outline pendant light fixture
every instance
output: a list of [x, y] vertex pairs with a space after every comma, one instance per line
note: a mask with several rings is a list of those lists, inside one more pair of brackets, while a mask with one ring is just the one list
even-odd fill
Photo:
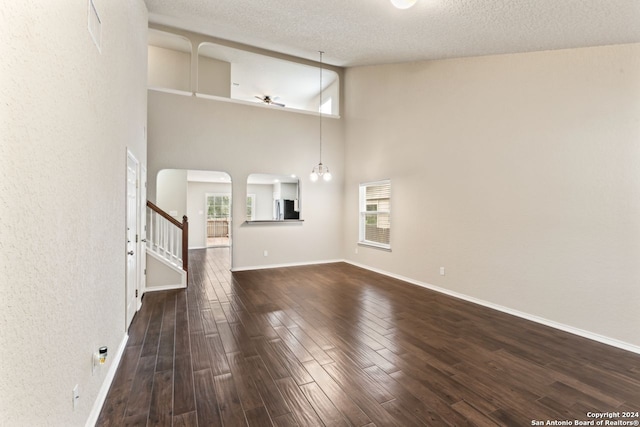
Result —
[[323, 90], [322, 79], [323, 70], [322, 65], [322, 59], [323, 51], [319, 51], [320, 59], [320, 77], [319, 106], [319, 161], [318, 165], [314, 166], [310, 175], [311, 182], [316, 182], [321, 176], [324, 181], [330, 181], [332, 177], [328, 167], [322, 164], [322, 158], [322, 94]]
[[418, 0], [390, 0], [391, 2], [396, 8], [401, 9], [407, 9], [413, 6], [417, 1]]

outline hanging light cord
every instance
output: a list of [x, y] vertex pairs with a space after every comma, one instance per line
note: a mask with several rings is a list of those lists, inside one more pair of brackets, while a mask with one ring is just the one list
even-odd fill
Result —
[[319, 104], [319, 114], [320, 120], [319, 127], [320, 145], [319, 143], [320, 149], [320, 164], [322, 164], [322, 93], [323, 89], [322, 82], [322, 70], [323, 72], [322, 66], [323, 62], [322, 59], [323, 51], [319, 51], [320, 57], [320, 77], [319, 81], [320, 81]]
[[310, 177], [311, 181], [316, 182], [320, 176], [325, 181], [330, 181], [332, 178], [328, 168], [323, 165], [322, 160], [322, 132], [323, 110], [322, 112], [323, 104], [323, 57], [323, 51], [318, 51], [320, 55], [320, 72], [319, 111], [319, 149], [319, 162], [312, 170]]

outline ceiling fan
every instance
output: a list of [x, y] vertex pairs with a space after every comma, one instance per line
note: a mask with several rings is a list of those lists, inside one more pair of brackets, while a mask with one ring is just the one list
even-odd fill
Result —
[[274, 101], [278, 99], [278, 97], [272, 98], [268, 95], [264, 95], [263, 97], [257, 96], [254, 97], [260, 100], [264, 103], [269, 105], [273, 105], [281, 107], [285, 107], [285, 104], [274, 102]]

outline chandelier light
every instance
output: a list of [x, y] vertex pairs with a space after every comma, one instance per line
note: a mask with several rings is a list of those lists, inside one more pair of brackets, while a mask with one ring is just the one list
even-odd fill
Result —
[[401, 9], [407, 9], [413, 6], [417, 1], [418, 0], [390, 0], [391, 2], [396, 8]]
[[322, 59], [323, 51], [319, 51], [320, 59], [320, 78], [319, 107], [319, 163], [313, 168], [311, 173], [310, 178], [312, 182], [316, 182], [321, 176], [324, 181], [331, 181], [332, 176], [327, 166], [323, 165], [322, 160], [322, 94], [323, 90], [322, 79]]

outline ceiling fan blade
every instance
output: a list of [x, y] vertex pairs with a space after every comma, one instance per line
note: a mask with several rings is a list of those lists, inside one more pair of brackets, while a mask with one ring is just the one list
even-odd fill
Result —
[[263, 97], [257, 96], [254, 97], [258, 99], [268, 105], [273, 105], [281, 107], [285, 107], [285, 104], [279, 103], [274, 102], [274, 100], [279, 99], [279, 97], [272, 97], [268, 95], [264, 95]]

